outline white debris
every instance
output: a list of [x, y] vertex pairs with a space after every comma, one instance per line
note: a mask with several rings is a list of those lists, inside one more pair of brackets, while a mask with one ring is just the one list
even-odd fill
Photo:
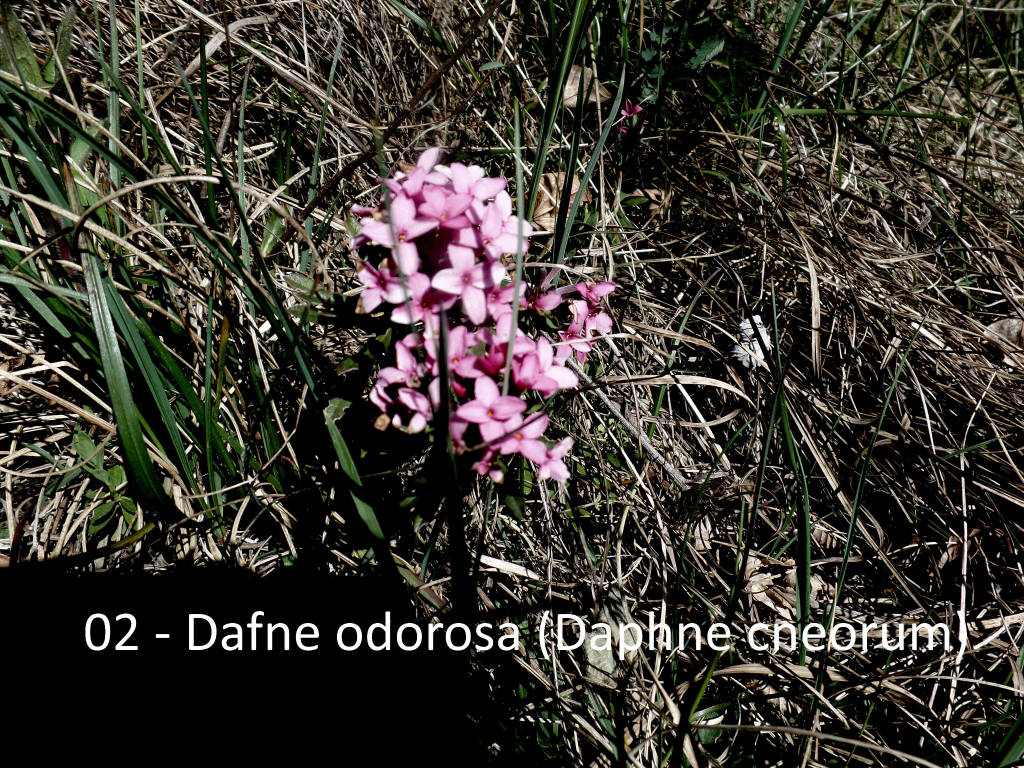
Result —
[[[753, 325], [750, 318], [744, 318], [740, 324], [741, 341], [732, 349], [732, 356], [748, 369], [761, 365], [767, 366], [764, 354], [772, 350], [772, 342], [768, 330], [759, 315], [753, 315]], [[760, 344], [755, 336], [755, 328], [761, 340]]]

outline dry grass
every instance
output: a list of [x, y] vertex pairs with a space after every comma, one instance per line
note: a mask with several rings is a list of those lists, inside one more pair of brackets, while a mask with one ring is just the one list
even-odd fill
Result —
[[[725, 40], [725, 54], [647, 102], [642, 129], [604, 148], [566, 260], [572, 275], [616, 279], [615, 328], [579, 393], [554, 405], [557, 424], [575, 438], [573, 480], [565, 489], [536, 486], [527, 475], [495, 492], [481, 485], [468, 491], [465, 522], [481, 616], [519, 622], [530, 631], [522, 654], [475, 665], [491, 704], [476, 726], [498, 757], [594, 765], [997, 765], [1024, 691], [1018, 649], [1024, 618], [1020, 541], [1024, 495], [1021, 349], [986, 337], [991, 322], [1024, 316], [1021, 224], [1024, 139], [1014, 66], [1022, 14], [894, 3], [875, 21], [868, 3], [835, 6], [773, 77], [768, 71], [788, 7], [746, 11], [717, 3], [708, 11], [647, 3], [628, 15], [629, 56], [615, 51], [617, 13], [603, 12], [589, 31], [597, 75], [612, 90], [625, 58], [629, 93], [639, 92], [645, 72], [637, 41], [666, 20], [696, 19]], [[553, 72], [551, 41], [563, 39], [540, 4], [483, 5], [409, 2], [437, 39], [388, 2], [195, 4], [154, 1], [118, 4], [122, 82], [137, 96], [138, 53], [147, 90], [143, 109], [187, 175], [220, 180], [167, 185], [188, 220], [168, 221], [145, 188], [120, 197], [89, 235], [98, 244], [120, 237], [127, 265], [153, 284], [111, 277], [162, 332], [174, 332], [177, 361], [210, 406], [240, 467], [228, 478], [200, 469], [190, 478], [165, 448], [149, 443], [174, 509], [139, 502], [138, 513], [90, 534], [96, 507], [114, 496], [89, 472], [76, 433], [104, 447], [107, 469], [124, 462], [103, 378], [67, 345], [43, 331], [14, 291], [0, 295], [0, 457], [6, 558], [106, 569], [231, 561], [262, 574], [294, 564], [342, 574], [394, 559], [427, 617], [450, 605], [452, 528], [437, 511], [444, 493], [424, 478], [425, 443], [375, 433], [364, 394], [381, 356], [381, 322], [356, 315], [346, 208], [376, 196], [377, 156], [390, 168], [434, 144], [512, 176], [511, 99], [524, 103], [523, 156], [532, 157]], [[645, 649], [624, 665], [570, 651], [545, 660], [535, 633], [543, 609], [611, 621], [728, 622], [740, 636], [751, 623], [793, 620], [947, 624], [964, 649], [777, 654], [754, 649], [741, 636], [729, 651]], [[108, 88], [90, 53], [110, 19], [83, 4], [60, 107], [105, 138]], [[368, 497], [392, 538], [386, 546], [368, 539], [350, 505], [323, 428], [322, 409], [332, 396], [354, 401], [339, 423], [356, 456]], [[547, 170], [583, 174], [609, 108], [589, 104], [555, 122]], [[59, 284], [81, 286], [81, 268], [54, 245], [58, 226], [30, 183], [13, 192], [31, 236], [18, 253], [63, 269]], [[167, 174], [137, 115], [125, 106], [119, 128], [121, 152], [143, 177]], [[746, 369], [732, 355], [743, 318], [762, 317], [775, 344], [764, 364]], [[270, 326], [253, 294], [280, 298], [304, 336], [300, 354]], [[45, 4], [17, 8], [42, 55], [61, 12]], [[111, 190], [110, 165], [101, 160], [82, 170], [101, 196]], [[247, 253], [252, 272], [238, 276], [217, 263], [216, 253]], [[550, 263], [553, 237], [535, 237], [529, 259]], [[185, 434], [187, 454], [203, 455], [199, 432]], [[203, 96], [198, 51], [209, 43]], [[5, 163], [25, 162], [5, 138]], [[208, 163], [210, 136], [226, 166]], [[207, 99], [209, 131], [194, 108]], [[236, 24], [220, 45], [212, 45], [225, 23]]]

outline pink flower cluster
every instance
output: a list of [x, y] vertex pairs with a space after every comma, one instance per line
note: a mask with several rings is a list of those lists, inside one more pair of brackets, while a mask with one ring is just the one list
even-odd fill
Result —
[[[549, 417], [539, 412], [528, 414], [527, 392], [547, 397], [578, 385], [577, 375], [564, 364], [572, 353], [581, 363], [594, 345], [594, 333], [609, 333], [612, 319], [601, 309], [600, 300], [616, 287], [611, 282], [581, 284], [542, 293], [521, 280], [518, 298], [508, 270], [533, 229], [515, 215], [504, 177], [486, 177], [483, 168], [456, 163], [439, 165], [440, 149], [425, 150], [412, 170], [382, 181], [388, 187], [381, 207], [353, 207], [361, 228], [352, 243], [353, 250], [372, 244], [383, 247], [386, 254], [376, 266], [363, 260], [357, 274], [362, 285], [361, 310], [367, 313], [389, 304], [391, 322], [411, 328], [395, 345], [396, 364], [382, 369], [369, 397], [398, 427], [412, 433], [422, 431], [439, 411], [442, 399], [439, 357], [442, 317], [448, 317], [447, 364], [451, 402], [449, 430], [456, 452], [482, 451], [473, 468], [498, 483], [504, 478], [501, 458], [519, 453], [538, 467], [538, 476], [564, 482], [569, 476], [563, 460], [573, 441], [567, 437], [554, 444], [544, 439]], [[571, 319], [555, 345], [546, 338], [533, 339], [513, 323], [513, 302], [517, 300], [521, 312], [548, 314], [557, 309], [570, 292], [580, 296], [567, 302]], [[507, 394], [502, 393], [511, 344], [511, 363]]]
[[630, 124], [635, 124], [636, 120], [632, 120], [643, 110], [641, 106], [632, 102], [630, 99], [625, 99], [624, 108], [619, 111], [622, 116], [619, 128], [619, 134], [627, 134]]

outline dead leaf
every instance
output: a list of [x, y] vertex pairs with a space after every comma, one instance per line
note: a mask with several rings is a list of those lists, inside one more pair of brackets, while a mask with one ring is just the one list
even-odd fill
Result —
[[790, 621], [794, 618], [795, 598], [791, 606], [782, 592], [775, 584], [777, 576], [762, 568], [762, 560], [752, 554], [748, 559], [746, 571], [746, 583], [744, 590], [751, 598], [753, 602], [760, 603], [768, 608], [771, 612], [781, 616], [782, 620]]
[[[566, 172], [551, 172], [543, 175], [539, 188], [533, 214], [533, 223], [537, 229], [548, 232], [552, 231], [556, 225], [562, 192], [566, 177]], [[579, 191], [580, 183], [579, 178], [574, 176], [572, 180], [572, 187], [570, 195], [570, 205]], [[592, 198], [589, 189], [585, 189], [582, 201], [589, 202]]]
[[[747, 583], [744, 590], [754, 602], [762, 604], [769, 609], [782, 621], [794, 621], [797, 611], [797, 577], [795, 560], [788, 559], [778, 564], [787, 568], [783, 574], [774, 574], [769, 570], [772, 566], [766, 564], [758, 557], [751, 555], [748, 559], [746, 574]], [[816, 609], [818, 605], [818, 595], [830, 592], [827, 583], [818, 575], [812, 573], [810, 585], [810, 609]]]
[[987, 327], [987, 336], [993, 340], [1000, 339], [1017, 346], [1024, 346], [1024, 320], [1017, 318], [1008, 318], [994, 322]]
[[630, 196], [647, 198], [650, 202], [648, 208], [650, 215], [657, 218], [664, 217], [668, 210], [672, 200], [672, 195], [671, 190], [651, 189], [635, 190]]
[[813, 523], [810, 534], [813, 541], [826, 553], [831, 553], [842, 550], [846, 542], [846, 538], [845, 534], [834, 527], [820, 521]]
[[1024, 347], [1024, 320], [1017, 318], [1007, 318], [995, 322], [987, 326], [985, 336], [988, 341], [997, 345], [1004, 353], [1004, 363], [1009, 365], [1024, 366], [1024, 355], [1018, 352], [1017, 348]]
[[[26, 358], [23, 354], [18, 356], [0, 361], [0, 374], [10, 372], [22, 367], [26, 363]], [[0, 376], [0, 396], [6, 397], [9, 393], [15, 389], [17, 385], [13, 385], [7, 382], [5, 377]]]
[[712, 537], [713, 529], [710, 515], [705, 515], [694, 525], [692, 533], [692, 545], [695, 551], [700, 552], [705, 552], [710, 551], [713, 542]]
[[611, 98], [611, 94], [598, 80], [595, 84], [592, 70], [586, 70], [579, 66], [573, 66], [570, 70], [563, 92], [564, 105], [569, 108], [573, 108], [577, 106], [581, 96], [591, 103], [606, 102]]

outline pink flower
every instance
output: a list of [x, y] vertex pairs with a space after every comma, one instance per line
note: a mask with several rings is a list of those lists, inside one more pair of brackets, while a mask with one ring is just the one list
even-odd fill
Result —
[[521, 416], [513, 416], [502, 426], [506, 429], [507, 437], [499, 443], [499, 452], [504, 455], [514, 453], [518, 453], [536, 464], [540, 464], [547, 458], [547, 447], [539, 438], [545, 430], [548, 424], [548, 417], [544, 414], [532, 417], [524, 422]]
[[624, 108], [619, 113], [624, 117], [632, 117], [640, 113], [642, 109], [639, 105], [635, 104], [628, 98], [625, 101]]
[[435, 220], [440, 227], [447, 229], [459, 229], [469, 227], [470, 223], [469, 219], [463, 215], [473, 201], [472, 196], [465, 194], [452, 194], [437, 186], [429, 185], [423, 189], [424, 202], [418, 208], [418, 214], [426, 219]]
[[391, 313], [391, 318], [394, 323], [409, 324], [423, 320], [425, 315], [431, 311], [432, 303], [429, 296], [430, 287], [430, 279], [426, 274], [417, 273], [407, 277], [407, 283], [409, 290], [409, 297], [397, 306]]
[[543, 293], [536, 291], [531, 291], [520, 299], [520, 307], [538, 310], [548, 312], [556, 308], [562, 303], [563, 299], [562, 295], [557, 291], [551, 291]]
[[377, 381], [370, 393], [370, 400], [382, 411], [386, 413], [396, 400], [389, 393], [389, 388], [396, 383], [407, 383], [409, 374], [396, 368], [386, 367], [379, 372]]
[[568, 469], [563, 461], [564, 457], [573, 445], [572, 437], [566, 437], [547, 450], [547, 455], [538, 468], [538, 476], [542, 479], [550, 478], [560, 483], [567, 482], [569, 475]]
[[[391, 256], [376, 268], [365, 263], [358, 268], [363, 312], [390, 303], [392, 323], [413, 326], [394, 343], [395, 366], [382, 368], [368, 398], [399, 428], [409, 432], [424, 431], [447, 398], [452, 409], [447, 431], [457, 452], [467, 452], [466, 432], [484, 441], [473, 470], [497, 483], [504, 479], [502, 456], [517, 454], [536, 465], [539, 477], [565, 482], [569, 474], [563, 459], [573, 443], [569, 437], [552, 446], [543, 437], [549, 421], [544, 413], [525, 418], [528, 391], [545, 396], [578, 386], [577, 377], [564, 363], [573, 351], [581, 362], [592, 347], [591, 334], [611, 331], [611, 319], [601, 308], [601, 300], [615, 287], [613, 283], [583, 283], [547, 293], [532, 287], [524, 275], [517, 292], [509, 277], [504, 258], [526, 249], [533, 228], [515, 214], [505, 179], [487, 177], [481, 167], [459, 163], [439, 166], [440, 149], [424, 151], [413, 170], [385, 180], [385, 207], [353, 206], [353, 213], [360, 218], [361, 230], [352, 240], [353, 249], [370, 242], [391, 249]], [[548, 323], [560, 316], [554, 313], [571, 290], [581, 297], [568, 303], [569, 326], [558, 334], [563, 343], [556, 349], [546, 337], [533, 338], [512, 322], [514, 306], [546, 313]], [[443, 317], [448, 325], [446, 360], [438, 360]], [[499, 393], [507, 369], [510, 373], [510, 394]], [[441, 391], [442, 366], [446, 366], [448, 390]], [[639, 109], [627, 104], [632, 118]]]
[[521, 389], [534, 389], [547, 397], [560, 390], [578, 387], [578, 377], [560, 361], [555, 362], [553, 347], [547, 339], [540, 338], [532, 351], [523, 356], [521, 360], [513, 364], [513, 375], [516, 385]]
[[473, 250], [462, 246], [450, 245], [448, 249], [449, 268], [438, 271], [434, 276], [432, 282], [433, 287], [446, 293], [461, 297], [462, 307], [467, 317], [475, 324], [481, 325], [487, 317], [487, 305], [484, 289], [492, 287], [505, 271], [500, 265], [497, 272], [483, 264], [477, 264]]
[[583, 325], [575, 322], [570, 325], [566, 331], [559, 331], [559, 336], [564, 345], [559, 350], [556, 357], [563, 360], [571, 353], [575, 353], [577, 361], [583, 364], [587, 354], [593, 349], [594, 343], [589, 341]]
[[[416, 433], [422, 431], [432, 416], [432, 408], [429, 399], [419, 391], [406, 387], [398, 390], [399, 401], [412, 413], [407, 429], [409, 433]], [[396, 416], [397, 426], [402, 426], [398, 416]]]
[[608, 281], [596, 283], [581, 282], [573, 286], [582, 297], [590, 304], [595, 306], [599, 303], [600, 299], [606, 296], [615, 290], [618, 284]]
[[452, 163], [449, 168], [449, 173], [454, 191], [458, 194], [467, 194], [479, 201], [484, 201], [492, 198], [504, 189], [507, 181], [502, 177], [484, 177], [484, 170], [478, 166], [466, 166], [461, 163]]
[[469, 247], [483, 250], [488, 259], [497, 260], [504, 255], [516, 254], [519, 249], [519, 227], [522, 226], [522, 251], [527, 249], [527, 239], [532, 233], [532, 226], [527, 222], [519, 220], [512, 212], [511, 197], [505, 192], [499, 192], [491, 204], [475, 204], [466, 212], [472, 223], [476, 225], [476, 229], [465, 229], [458, 231], [458, 243]]
[[455, 412], [458, 418], [478, 425], [482, 438], [489, 443], [508, 432], [505, 422], [517, 417], [526, 409], [526, 403], [519, 398], [506, 395], [502, 397], [493, 379], [486, 377], [476, 379], [475, 390], [475, 399], [460, 406]]
[[612, 328], [612, 321], [610, 316], [596, 307], [582, 300], [572, 300], [570, 304], [570, 310], [574, 319], [574, 324], [583, 325], [585, 332], [584, 336], [589, 338], [593, 331], [605, 334], [610, 332]]
[[478, 378], [484, 374], [476, 365], [478, 358], [469, 352], [470, 347], [474, 346], [478, 341], [477, 335], [472, 333], [464, 325], [460, 325], [449, 332], [447, 353], [449, 358], [449, 368], [456, 376], [464, 378]]
[[363, 311], [371, 312], [384, 301], [393, 304], [403, 301], [405, 295], [399, 278], [391, 273], [383, 264], [379, 270], [365, 262], [360, 268], [357, 274], [358, 280], [366, 287], [361, 295]]
[[474, 463], [472, 468], [481, 475], [489, 475], [491, 479], [494, 483], [502, 483], [504, 478], [504, 472], [495, 462], [498, 452], [495, 447], [488, 447], [485, 451], [484, 455], [478, 462]]
[[372, 217], [361, 220], [363, 236], [383, 246], [395, 248], [397, 261], [404, 274], [409, 275], [418, 271], [420, 263], [418, 251], [412, 240], [437, 228], [438, 224], [437, 220], [421, 219], [416, 218], [416, 205], [408, 196], [399, 194], [394, 196], [391, 202], [389, 222]]
[[512, 311], [512, 302], [515, 291], [514, 285], [510, 284], [502, 287], [492, 287], [485, 292], [486, 301], [488, 313], [492, 320], [499, 324], [505, 319], [511, 317]]
[[634, 122], [636, 121], [631, 119], [634, 118], [643, 110], [638, 104], [635, 104], [630, 100], [626, 98], [624, 108], [619, 111], [622, 116], [622, 121], [619, 127], [620, 134], [624, 134], [628, 132], [628, 128], [627, 121]]

